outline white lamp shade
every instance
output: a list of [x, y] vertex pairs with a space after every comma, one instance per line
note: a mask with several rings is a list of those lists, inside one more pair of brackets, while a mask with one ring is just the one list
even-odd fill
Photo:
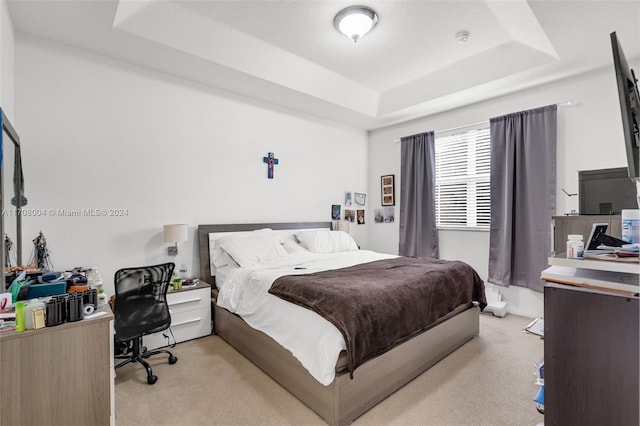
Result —
[[188, 241], [188, 225], [184, 224], [172, 224], [168, 225], [164, 225], [163, 230], [163, 242], [181, 242]]

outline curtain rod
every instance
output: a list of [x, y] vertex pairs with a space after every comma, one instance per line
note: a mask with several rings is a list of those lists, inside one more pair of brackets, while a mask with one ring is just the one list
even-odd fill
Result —
[[[473, 127], [487, 122], [490, 120], [485, 120], [479, 122], [468, 124], [447, 129], [434, 131], [434, 133], [444, 133], [453, 131], [469, 127]], [[557, 102], [556, 105], [558, 107], [570, 107], [576, 104], [571, 100], [561, 102]], [[393, 140], [396, 144], [401, 142], [401, 138], [397, 138]]]
[[[453, 131], [469, 127], [472, 127], [480, 125], [488, 122], [490, 120], [485, 120], [475, 123], [473, 123], [455, 127], [447, 129], [434, 131], [434, 133], [441, 133]], [[394, 142], [398, 143], [402, 142], [400, 138], [396, 138], [395, 140], [394, 138]]]

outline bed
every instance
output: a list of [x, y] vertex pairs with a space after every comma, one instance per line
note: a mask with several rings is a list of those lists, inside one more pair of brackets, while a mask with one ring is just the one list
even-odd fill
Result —
[[[383, 353], [367, 359], [354, 370], [347, 366], [349, 359], [342, 350], [332, 366], [330, 378], [324, 378], [323, 373], [311, 373], [306, 361], [294, 350], [285, 348], [272, 337], [247, 324], [244, 318], [218, 305], [229, 306], [231, 302], [222, 300], [216, 286], [212, 286], [214, 298], [220, 298], [214, 306], [214, 332], [313, 410], [330, 425], [341, 425], [348, 424], [478, 334], [479, 330], [479, 309], [476, 303], [466, 302], [457, 305], [432, 325], [392, 346]], [[200, 275], [204, 281], [215, 283], [215, 277], [212, 273], [212, 256], [213, 236], [228, 233], [256, 231], [266, 228], [274, 230], [303, 230], [330, 229], [331, 222], [280, 223], [203, 225], [198, 226], [200, 258]], [[289, 303], [280, 299], [278, 307], [290, 308]], [[379, 259], [386, 259], [396, 256], [383, 256]], [[234, 282], [228, 276], [225, 281]], [[306, 315], [318, 316], [310, 312]], [[296, 306], [291, 308], [305, 310]]]

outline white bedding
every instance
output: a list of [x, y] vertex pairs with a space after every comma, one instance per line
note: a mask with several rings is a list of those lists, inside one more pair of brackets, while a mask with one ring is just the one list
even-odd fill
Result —
[[347, 252], [327, 254], [317, 254], [306, 251], [294, 252], [284, 257], [255, 265], [233, 269], [227, 274], [217, 300], [217, 304], [242, 317], [250, 326], [267, 334], [291, 352], [309, 372], [314, 378], [324, 385], [328, 385], [334, 380], [336, 362], [341, 351], [345, 349], [345, 343], [341, 333], [335, 326], [314, 312], [285, 301], [268, 293], [273, 281], [283, 275], [304, 274], [351, 266], [356, 264], [397, 257], [365, 250]]

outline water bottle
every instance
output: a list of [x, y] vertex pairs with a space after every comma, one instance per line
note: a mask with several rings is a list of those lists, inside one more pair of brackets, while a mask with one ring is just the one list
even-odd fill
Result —
[[98, 290], [102, 288], [103, 282], [102, 276], [98, 268], [94, 266], [91, 270], [89, 274], [88, 279], [89, 288]]
[[105, 294], [104, 289], [100, 288], [98, 291], [98, 303], [97, 310], [101, 311], [105, 310], [105, 306], [107, 305], [108, 301], [108, 297], [106, 293]]
[[188, 278], [188, 272], [187, 265], [183, 263], [184, 264], [181, 264], [179, 271], [179, 275], [180, 279], [184, 281], [185, 280]]

